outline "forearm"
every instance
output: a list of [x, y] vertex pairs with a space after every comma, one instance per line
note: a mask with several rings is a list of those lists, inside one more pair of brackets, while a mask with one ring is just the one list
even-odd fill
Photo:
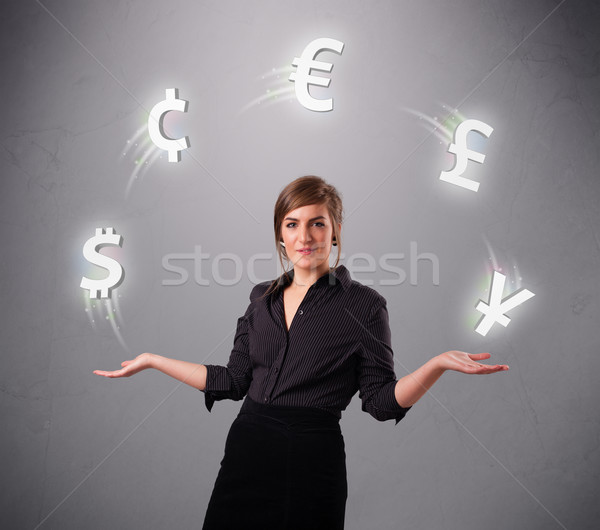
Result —
[[159, 355], [153, 354], [149, 366], [164, 373], [190, 386], [199, 390], [204, 390], [206, 386], [207, 369], [205, 365], [193, 363], [165, 357]]
[[398, 380], [395, 387], [395, 396], [396, 400], [400, 406], [407, 408], [415, 404], [439, 378], [446, 371], [440, 365], [438, 358], [434, 357], [416, 370]]

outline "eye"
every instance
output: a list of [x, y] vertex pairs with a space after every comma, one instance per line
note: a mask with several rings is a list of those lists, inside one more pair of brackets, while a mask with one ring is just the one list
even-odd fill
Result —
[[[319, 227], [325, 227], [325, 224], [322, 222], [318, 221], [313, 224], [316, 225]], [[292, 228], [293, 226], [291, 225], [296, 225], [296, 223], [295, 222], [291, 222], [287, 224], [286, 225], [287, 228]]]

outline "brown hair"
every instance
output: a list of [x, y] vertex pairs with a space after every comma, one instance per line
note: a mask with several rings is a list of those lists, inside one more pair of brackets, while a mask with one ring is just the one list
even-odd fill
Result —
[[[287, 279], [289, 279], [288, 272], [284, 265], [284, 260], [289, 261], [285, 248], [280, 245], [283, 219], [287, 213], [301, 207], [316, 204], [322, 204], [326, 206], [333, 225], [333, 235], [337, 244], [338, 254], [333, 269], [338, 266], [342, 245], [340, 231], [338, 225], [342, 223], [343, 215], [342, 199], [337, 189], [318, 176], [304, 176], [296, 179], [288, 184], [280, 193], [274, 208], [274, 234], [276, 247], [280, 263]], [[275, 289], [278, 281], [274, 280], [267, 290], [264, 295]]]

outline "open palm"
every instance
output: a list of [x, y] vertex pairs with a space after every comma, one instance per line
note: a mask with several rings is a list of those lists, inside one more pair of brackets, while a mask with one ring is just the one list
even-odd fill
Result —
[[440, 363], [442, 368], [446, 370], [452, 370], [469, 374], [488, 374], [508, 370], [508, 365], [487, 365], [475, 361], [487, 359], [492, 356], [488, 353], [470, 354], [466, 352], [458, 351], [448, 351], [440, 356]]
[[150, 367], [149, 363], [148, 354], [143, 353], [131, 360], [126, 360], [121, 363], [122, 368], [118, 370], [112, 371], [94, 370], [93, 373], [103, 376], [113, 378], [124, 377], [128, 377]]

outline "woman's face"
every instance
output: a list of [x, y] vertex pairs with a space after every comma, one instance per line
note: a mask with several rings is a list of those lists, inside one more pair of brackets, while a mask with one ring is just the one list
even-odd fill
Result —
[[283, 221], [281, 231], [287, 254], [294, 266], [313, 270], [317, 270], [325, 272], [329, 270], [329, 255], [331, 250], [333, 235], [333, 228], [327, 207], [323, 204], [314, 204], [301, 207], [287, 213]]

